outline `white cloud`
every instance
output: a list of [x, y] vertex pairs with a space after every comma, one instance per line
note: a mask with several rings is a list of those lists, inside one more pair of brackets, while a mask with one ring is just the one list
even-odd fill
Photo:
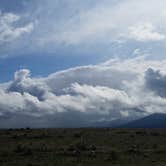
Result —
[[140, 42], [149, 41], [157, 41], [164, 40], [166, 35], [165, 26], [165, 19], [166, 21], [165, 12], [166, 2], [163, 0], [156, 1], [154, 0], [139, 0], [141, 1], [133, 0], [127, 0], [123, 1], [121, 0], [115, 3], [104, 1], [103, 4], [100, 3], [94, 7], [86, 10], [79, 12], [67, 21], [63, 27], [59, 27], [61, 28], [57, 35], [46, 36], [46, 40], [49, 41], [49, 40], [59, 42], [76, 45], [82, 43], [101, 42], [105, 41], [106, 42], [111, 41], [128, 40], [128, 34], [133, 39]]
[[[15, 39], [19, 38], [20, 40], [11, 43], [1, 50], [2, 54], [13, 54], [14, 50], [18, 54], [24, 54], [24, 50], [28, 53], [37, 52], [54, 53], [59, 51], [62, 47], [73, 54], [80, 53], [88, 51], [93, 45], [92, 53], [96, 52], [99, 54], [104, 51], [109, 55], [122, 54], [124, 50], [128, 53], [134, 46], [141, 48], [146, 44], [146, 49], [151, 50], [151, 44], [153, 44], [153, 50], [160, 50], [161, 47], [165, 47], [164, 43], [166, 34], [166, 17], [165, 13], [166, 1], [162, 0], [118, 0], [108, 1], [108, 0], [88, 2], [72, 1], [69, 2], [65, 0], [59, 1], [50, 0], [42, 3], [38, 2], [28, 2], [28, 9], [26, 9], [21, 18], [17, 15], [9, 17], [12, 17], [4, 23], [7, 28], [3, 28], [3, 32], [0, 39], [1, 41], [12, 41]], [[27, 23], [25, 25], [21, 25], [15, 28], [14, 24], [22, 21]], [[0, 14], [3, 19], [3, 15], [7, 15], [9, 13]], [[37, 25], [33, 23], [37, 20]], [[33, 29], [33, 34], [28, 32], [32, 32]], [[30, 34], [28, 35], [24, 35], [22, 34]]]
[[147, 24], [140, 24], [129, 28], [130, 33], [129, 34], [129, 38], [133, 39], [137, 41], [143, 42], [156, 41], [160, 41], [165, 39], [165, 35], [155, 31], [154, 26], [153, 28], [152, 24], [151, 24], [145, 23]]
[[[82, 117], [81, 122], [85, 124], [89, 124], [93, 121], [107, 120], [123, 118], [133, 118], [157, 112], [165, 112], [166, 100], [166, 93], [164, 89], [166, 85], [166, 67], [166, 61], [160, 61], [146, 60], [142, 57], [137, 57], [137, 58], [125, 60], [116, 59], [108, 61], [99, 65], [79, 67], [74, 68], [52, 74], [45, 78], [31, 78], [28, 70], [24, 69], [16, 72], [14, 80], [7, 84], [0, 86], [0, 111], [1, 119], [6, 119], [6, 124], [4, 121], [3, 125], [10, 125], [10, 121], [18, 117], [17, 121], [21, 125], [21, 119], [30, 118], [34, 120], [36, 119], [35, 124], [39, 125], [38, 123], [44, 120], [43, 125], [45, 124], [58, 125], [59, 123], [63, 126], [64, 124], [68, 125], [72, 122], [74, 125], [78, 117]], [[71, 117], [75, 117], [75, 119], [71, 120]], [[51, 121], [50, 118], [54, 118]]]
[[21, 18], [20, 16], [12, 13], [4, 13], [0, 12], [0, 44], [3, 44], [5, 42], [10, 42], [18, 38], [22, 35], [26, 33], [30, 33], [33, 29], [34, 28], [34, 24], [33, 23], [29, 23], [23, 26], [16, 26], [13, 24], [18, 23], [18, 22]]

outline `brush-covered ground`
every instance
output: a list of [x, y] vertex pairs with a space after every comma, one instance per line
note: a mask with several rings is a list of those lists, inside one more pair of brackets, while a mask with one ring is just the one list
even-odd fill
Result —
[[108, 129], [110, 128], [102, 129], [28, 129], [19, 129], [15, 130], [11, 129], [7, 130], [0, 130], [0, 166], [112, 166], [166, 166], [166, 129]]

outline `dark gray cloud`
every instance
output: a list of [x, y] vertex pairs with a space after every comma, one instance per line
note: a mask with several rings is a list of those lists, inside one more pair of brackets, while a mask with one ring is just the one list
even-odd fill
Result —
[[146, 82], [146, 87], [151, 90], [153, 91], [158, 95], [165, 98], [166, 96], [166, 75], [161, 74], [160, 71], [161, 70], [154, 70], [150, 68], [150, 70], [149, 68], [146, 72], [145, 78]]

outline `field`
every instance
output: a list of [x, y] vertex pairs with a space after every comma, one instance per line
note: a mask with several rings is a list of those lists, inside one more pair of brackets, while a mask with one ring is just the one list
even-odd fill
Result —
[[28, 128], [26, 129], [16, 129], [0, 130], [0, 166], [112, 166], [166, 166], [166, 129], [111, 129], [107, 128], [103, 129], [87, 129], [32, 129]]

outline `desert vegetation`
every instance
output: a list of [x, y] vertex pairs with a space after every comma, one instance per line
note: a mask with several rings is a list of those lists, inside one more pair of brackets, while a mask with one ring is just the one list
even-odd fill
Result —
[[128, 165], [137, 166], [165, 166], [166, 160], [166, 129], [113, 129], [107, 128], [97, 129], [93, 128], [81, 129], [33, 129], [27, 128], [25, 129], [16, 129], [0, 130], [0, 165], [5, 166], [108, 166], [112, 165], [119, 166], [130, 166]]

